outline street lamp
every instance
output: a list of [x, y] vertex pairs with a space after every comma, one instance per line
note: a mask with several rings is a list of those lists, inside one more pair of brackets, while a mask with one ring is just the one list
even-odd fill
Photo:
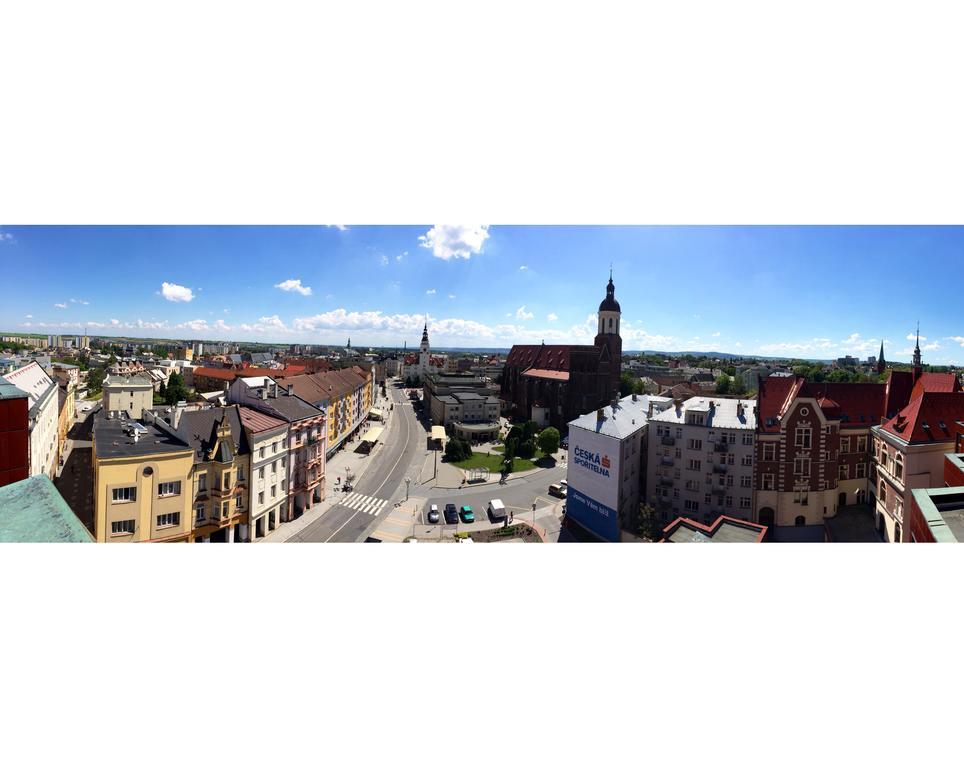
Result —
[[412, 480], [408, 477], [405, 478], [406, 490], [406, 501], [410, 500], [409, 499], [409, 489], [411, 481]]

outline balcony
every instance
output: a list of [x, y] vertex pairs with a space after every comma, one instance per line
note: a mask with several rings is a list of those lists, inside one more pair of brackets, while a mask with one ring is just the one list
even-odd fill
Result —
[[717, 453], [725, 454], [729, 452], [730, 444], [726, 443], [719, 442], [715, 444], [713, 450]]
[[669, 456], [663, 456], [661, 459], [661, 464], [664, 466], [673, 466], [674, 462], [673, 457]]
[[712, 494], [719, 496], [725, 495], [726, 491], [726, 486], [714, 486], [710, 489]]
[[672, 487], [674, 483], [673, 479], [668, 477], [660, 477], [659, 480], [659, 485], [665, 487]]
[[676, 440], [673, 436], [663, 436], [661, 439], [661, 444], [665, 446], [675, 446]]
[[714, 464], [712, 470], [713, 473], [716, 474], [726, 475], [728, 473], [728, 469], [727, 465], [721, 464]]

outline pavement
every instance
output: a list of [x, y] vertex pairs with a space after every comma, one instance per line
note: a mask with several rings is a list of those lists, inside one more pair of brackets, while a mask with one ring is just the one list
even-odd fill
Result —
[[[54, 480], [55, 486], [81, 522], [93, 533], [94, 521], [93, 469], [92, 464], [92, 429], [95, 410], [85, 412], [78, 410], [76, 419], [68, 433], [63, 465]], [[78, 409], [84, 401], [77, 401]]]

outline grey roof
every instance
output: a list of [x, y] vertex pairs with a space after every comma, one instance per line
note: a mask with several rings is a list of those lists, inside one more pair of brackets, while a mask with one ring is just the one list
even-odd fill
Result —
[[[190, 445], [153, 424], [148, 424], [126, 417], [109, 419], [102, 409], [95, 418], [93, 432], [96, 456], [104, 458], [134, 457], [159, 453], [178, 452], [190, 450]], [[131, 433], [134, 429], [139, 433], [136, 441]]]
[[0, 400], [24, 398], [29, 398], [29, 393], [16, 387], [1, 376], [0, 377]]
[[964, 541], [964, 493], [960, 487], [944, 487], [946, 488], [916, 489], [911, 492], [930, 531], [937, 543]]
[[230, 354], [227, 356], [231, 363], [241, 364], [243, 361], [242, 354]]
[[108, 375], [103, 383], [103, 386], [144, 386], [153, 387], [153, 381], [147, 373], [141, 372], [132, 375], [114, 374]]
[[[217, 425], [223, 421], [230, 427], [233, 440], [240, 454], [245, 454], [249, 452], [246, 435], [242, 425], [237, 404], [222, 408], [212, 408], [185, 412], [181, 415], [177, 431], [178, 436], [195, 450], [195, 462], [207, 461], [207, 453], [215, 442]], [[233, 460], [233, 452], [222, 442], [219, 447], [217, 461], [228, 463]]]
[[[708, 397], [691, 397], [684, 402], [680, 408], [670, 408], [652, 417], [651, 421], [664, 423], [685, 424], [687, 412], [699, 412], [709, 415], [704, 426], [722, 429], [740, 429], [755, 430], [757, 425], [754, 409], [758, 403], [752, 400], [739, 400]], [[737, 404], [743, 405], [742, 417], [737, 415]]]
[[0, 542], [32, 542], [43, 543], [66, 542], [88, 543], [92, 541], [91, 535], [71, 509], [46, 475], [35, 475], [0, 488]]
[[684, 519], [666, 539], [675, 543], [757, 543], [761, 532], [760, 530], [728, 520], [724, 520], [716, 527], [710, 531], [705, 531], [694, 526]]
[[257, 352], [255, 353], [251, 353], [251, 362], [256, 363], [269, 362], [274, 360], [274, 355], [270, 353], [261, 353]]
[[632, 401], [632, 396], [628, 396], [620, 400], [617, 407], [607, 406], [602, 409], [605, 417], [601, 422], [596, 411], [581, 416], [568, 423], [571, 428], [578, 428], [620, 439], [627, 437], [645, 427], [648, 421], [648, 414], [650, 403], [665, 405], [672, 402], [669, 398], [642, 395], [637, 397], [636, 401]]

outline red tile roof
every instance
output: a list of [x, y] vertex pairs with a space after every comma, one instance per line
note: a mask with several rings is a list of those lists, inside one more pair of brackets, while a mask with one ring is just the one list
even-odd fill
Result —
[[224, 369], [204, 367], [195, 368], [192, 374], [196, 377], [209, 377], [228, 381], [232, 381], [240, 375], [236, 371], [229, 369]]
[[799, 397], [815, 397], [819, 402], [820, 398], [829, 398], [840, 410], [831, 413], [824, 412], [828, 418], [840, 418], [842, 427], [867, 427], [879, 425], [885, 414], [886, 385], [877, 383], [808, 383], [800, 389]]
[[535, 367], [542, 369], [557, 370], [570, 370], [570, 354], [572, 350], [591, 350], [595, 347], [575, 345], [514, 345], [511, 350], [506, 360], [506, 367], [519, 367], [525, 369]]
[[543, 369], [530, 368], [523, 373], [524, 376], [559, 381], [568, 381], [570, 376], [568, 371], [551, 370]]
[[883, 429], [911, 443], [952, 442], [956, 439], [955, 422], [964, 419], [964, 392], [924, 392], [883, 425]]
[[253, 409], [245, 406], [240, 406], [238, 410], [242, 424], [252, 432], [257, 433], [267, 431], [281, 427], [286, 426], [286, 422], [277, 419]]

